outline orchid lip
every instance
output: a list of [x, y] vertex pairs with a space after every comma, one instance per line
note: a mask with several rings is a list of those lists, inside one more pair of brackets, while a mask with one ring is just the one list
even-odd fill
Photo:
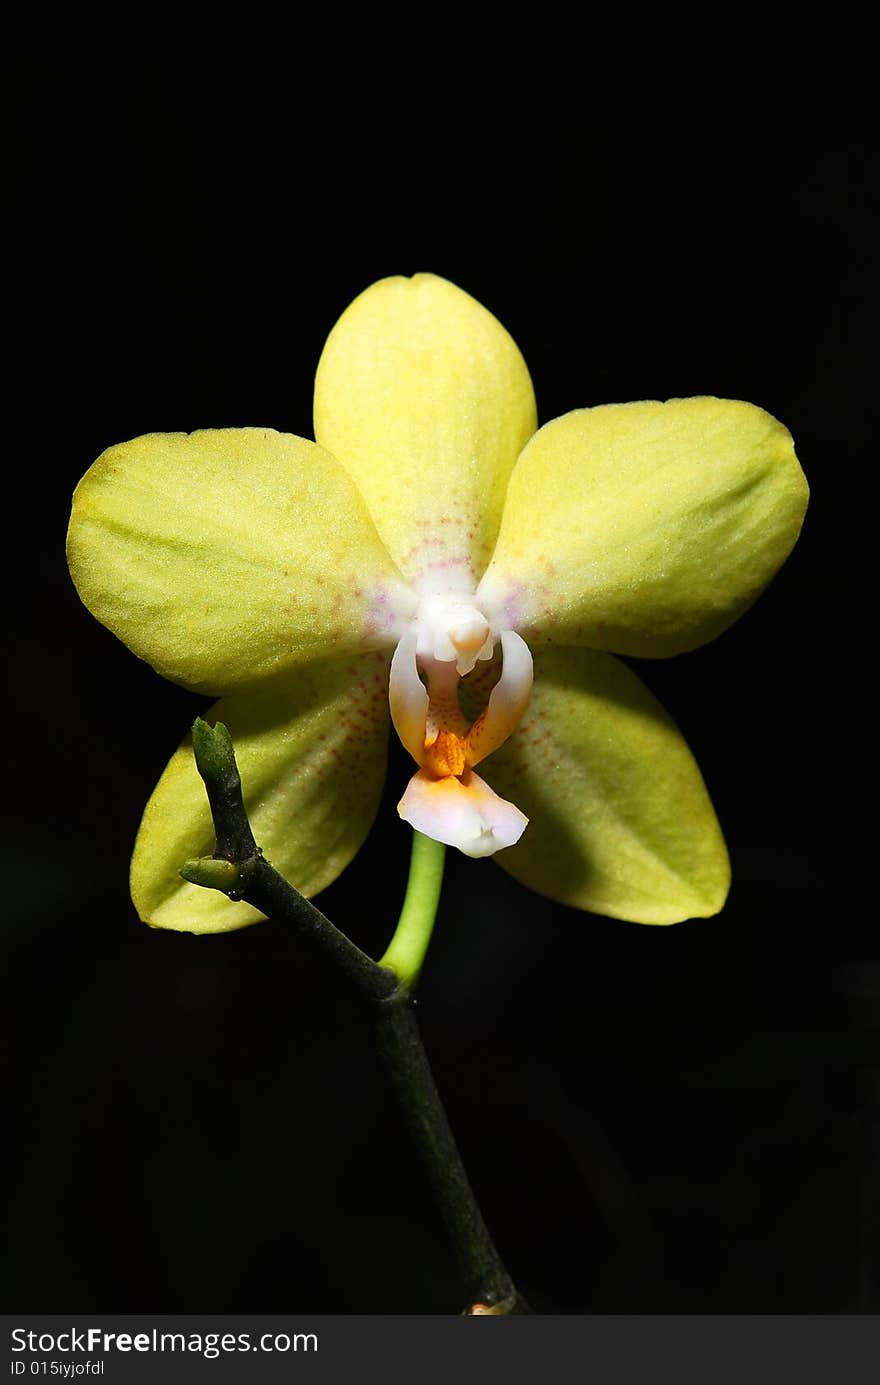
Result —
[[424, 769], [410, 779], [398, 809], [400, 815], [418, 831], [448, 845], [454, 846], [472, 858], [486, 857], [518, 841], [529, 820], [516, 806], [501, 798], [472, 770], [462, 777], [449, 776], [434, 780]]

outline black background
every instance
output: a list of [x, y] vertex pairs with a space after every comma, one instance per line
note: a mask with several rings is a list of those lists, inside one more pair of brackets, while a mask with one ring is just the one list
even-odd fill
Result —
[[[428, 269], [454, 280], [496, 312], [520, 345], [532, 371], [542, 421], [588, 403], [709, 393], [755, 401], [791, 428], [814, 496], [800, 545], [760, 603], [714, 645], [672, 661], [637, 666], [683, 728], [709, 783], [732, 853], [735, 886], [721, 917], [658, 930], [578, 914], [526, 893], [492, 864], [453, 858], [419, 1006], [427, 1044], [485, 1214], [514, 1275], [539, 1310], [571, 1312], [868, 1312], [879, 1307], [880, 971], [876, 926], [860, 890], [862, 794], [871, 788], [873, 681], [861, 668], [868, 613], [853, 619], [874, 565], [876, 194], [870, 83], [857, 60], [868, 39], [842, 10], [802, 5], [730, 10], [586, 8], [564, 21], [552, 5], [520, 18], [502, 8], [272, 14], [151, 11], [149, 22], [109, 9], [64, 27], [47, 12], [13, 35], [8, 46], [5, 301], [11, 312], [4, 539], [8, 692], [3, 883], [9, 1127], [8, 1305], [20, 1311], [456, 1312], [462, 1296], [440, 1224], [372, 1053], [368, 1020], [325, 964], [273, 923], [214, 939], [151, 932], [136, 920], [127, 895], [127, 861], [142, 807], [167, 757], [205, 702], [159, 680], [79, 606], [62, 557], [70, 491], [107, 445], [149, 431], [258, 423], [309, 436], [312, 375], [325, 335], [349, 300], [376, 277]], [[406, 831], [392, 810], [409, 770], [393, 751], [386, 802], [366, 848], [320, 903], [368, 951], [384, 949], [406, 877]]]

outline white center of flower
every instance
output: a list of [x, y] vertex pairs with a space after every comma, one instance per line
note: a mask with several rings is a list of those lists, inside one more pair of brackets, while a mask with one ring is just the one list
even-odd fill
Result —
[[[422, 596], [412, 623], [399, 642], [391, 662], [389, 692], [391, 716], [398, 735], [419, 768], [410, 781], [398, 807], [399, 814], [418, 831], [474, 857], [486, 856], [517, 842], [528, 820], [516, 806], [500, 798], [472, 768], [500, 747], [515, 730], [528, 705], [532, 684], [532, 657], [524, 640], [513, 629], [491, 624], [472, 594], [445, 593]], [[472, 672], [479, 660], [492, 660], [496, 643], [500, 643], [501, 669], [483, 710], [473, 722], [465, 718], [459, 700], [459, 680]]]
[[427, 595], [420, 600], [416, 620], [418, 636], [416, 653], [423, 658], [433, 658], [442, 662], [455, 661], [458, 674], [464, 676], [472, 671], [478, 660], [491, 660], [495, 643], [488, 620], [475, 604], [473, 597], [456, 594]]

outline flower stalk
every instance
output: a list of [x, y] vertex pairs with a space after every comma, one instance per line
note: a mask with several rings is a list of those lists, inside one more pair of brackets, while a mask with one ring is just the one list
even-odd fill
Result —
[[193, 729], [193, 746], [198, 770], [205, 783], [217, 841], [215, 856], [186, 862], [180, 874], [193, 884], [220, 890], [233, 900], [244, 900], [272, 919], [288, 924], [322, 950], [366, 999], [373, 1009], [379, 1051], [437, 1201], [458, 1262], [468, 1300], [467, 1315], [522, 1313], [530, 1311], [513, 1283], [488, 1232], [462, 1162], [420, 1037], [413, 996], [435, 919], [443, 877], [444, 846], [415, 833], [408, 887], [397, 929], [380, 963], [371, 959], [272, 867], [256, 844], [244, 804], [234, 749], [226, 725], [197, 720]]
[[468, 1316], [493, 1308], [496, 1315], [530, 1312], [529, 1308], [519, 1294], [491, 1238], [474, 1195], [431, 1071], [418, 1026], [413, 998], [404, 984], [396, 992], [376, 1006], [376, 1023], [379, 1051], [385, 1064], [403, 1116], [431, 1184], [458, 1261], [460, 1274], [469, 1296]]
[[414, 830], [409, 877], [405, 898], [397, 928], [387, 949], [378, 964], [395, 974], [403, 990], [412, 991], [417, 984], [435, 921], [442, 885], [446, 849], [444, 845]]

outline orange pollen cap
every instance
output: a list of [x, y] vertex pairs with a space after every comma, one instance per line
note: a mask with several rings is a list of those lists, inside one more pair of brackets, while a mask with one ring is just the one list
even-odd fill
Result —
[[454, 731], [440, 730], [434, 739], [425, 741], [424, 767], [439, 778], [462, 775], [468, 766], [467, 757], [467, 739], [459, 737]]

